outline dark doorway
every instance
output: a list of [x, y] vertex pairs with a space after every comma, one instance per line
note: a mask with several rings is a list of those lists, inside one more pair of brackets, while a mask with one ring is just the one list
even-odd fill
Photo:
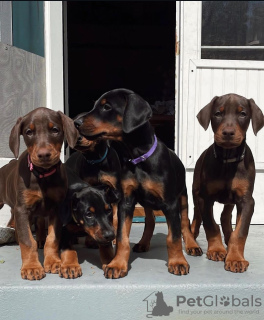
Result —
[[117, 88], [127, 88], [133, 90], [149, 102], [153, 109], [154, 116], [151, 121], [159, 138], [165, 142], [168, 147], [174, 149], [175, 78], [175, 42], [176, 2], [166, 1], [66, 1], [67, 7], [68, 83], [69, 116], [73, 117], [80, 113], [91, 110], [95, 101], [105, 92]]

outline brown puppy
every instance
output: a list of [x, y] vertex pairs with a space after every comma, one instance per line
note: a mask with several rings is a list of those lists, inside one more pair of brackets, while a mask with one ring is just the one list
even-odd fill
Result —
[[[0, 169], [0, 203], [1, 209], [5, 203], [10, 206], [15, 218], [15, 225], [21, 252], [22, 259], [21, 276], [23, 279], [34, 280], [45, 278], [45, 272], [58, 273], [61, 263], [58, 250], [58, 235], [60, 228], [60, 223], [58, 220], [57, 210], [59, 205], [66, 195], [67, 189], [67, 180], [66, 173], [61, 163], [60, 158], [61, 147], [65, 136], [70, 146], [74, 146], [78, 137], [78, 133], [74, 126], [73, 121], [62, 113], [45, 108], [39, 108], [18, 119], [16, 124], [11, 131], [9, 143], [12, 151], [17, 159], [19, 153], [20, 135], [23, 135], [27, 150], [22, 153], [18, 160], [14, 160]], [[38, 260], [37, 244], [32, 235], [30, 228], [30, 223], [35, 215], [45, 216], [49, 217], [49, 221], [48, 234], [44, 249], [44, 269]]]
[[[227, 94], [222, 96], [213, 98], [211, 102], [202, 109], [197, 116], [200, 123], [205, 130], [208, 128], [210, 121], [214, 134], [214, 144], [204, 151], [198, 160], [195, 167], [193, 182], [194, 218], [191, 229], [196, 239], [198, 235], [200, 226], [202, 220], [208, 241], [208, 246], [207, 255], [208, 259], [215, 261], [225, 261], [225, 269], [234, 272], [243, 272], [247, 270], [249, 263], [244, 258], [244, 249], [251, 219], [254, 209], [254, 200], [252, 196], [254, 186], [255, 174], [255, 169], [254, 160], [250, 149], [246, 143], [246, 134], [251, 118], [254, 134], [256, 135], [258, 131], [262, 128], [264, 124], [262, 112], [252, 99], [247, 99], [241, 96], [234, 94]], [[213, 205], [215, 201], [225, 204], [224, 209], [221, 215], [221, 223], [227, 247], [227, 252], [224, 247], [221, 239], [220, 230], [213, 217]], [[237, 219], [235, 231], [232, 230], [231, 219], [231, 214], [235, 204], [237, 208]]]

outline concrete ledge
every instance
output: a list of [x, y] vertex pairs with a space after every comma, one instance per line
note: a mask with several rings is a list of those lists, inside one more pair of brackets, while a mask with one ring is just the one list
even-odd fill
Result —
[[[136, 320], [148, 317], [156, 317], [155, 311], [156, 295], [158, 291], [163, 293], [163, 299], [167, 306], [171, 306], [174, 310], [168, 309], [168, 315], [163, 314], [164, 319], [264, 319], [264, 279], [263, 275], [264, 257], [263, 243], [264, 235], [264, 227], [251, 225], [244, 257], [251, 262], [248, 271], [242, 274], [224, 271], [224, 262], [214, 262], [207, 260], [205, 255], [198, 257], [186, 256], [191, 268], [189, 276], [175, 276], [168, 273], [166, 264], [167, 260], [166, 240], [167, 230], [166, 224], [157, 224], [149, 252], [138, 254], [132, 252], [130, 259], [130, 270], [128, 276], [122, 279], [114, 280], [105, 279], [101, 268], [98, 250], [86, 249], [81, 243], [77, 246], [83, 273], [81, 278], [70, 280], [62, 279], [57, 275], [48, 274], [43, 280], [31, 282], [20, 278], [20, 268], [21, 264], [20, 251], [18, 245], [9, 245], [0, 247], [0, 261], [5, 260], [0, 265], [0, 300], [1, 320], [66, 320], [109, 319], [113, 320], [126, 319]], [[131, 247], [140, 239], [144, 228], [144, 224], [133, 224], [131, 234]], [[204, 233], [201, 227], [201, 235], [197, 239], [205, 254], [207, 244]], [[40, 257], [43, 262], [43, 252], [40, 251]]]

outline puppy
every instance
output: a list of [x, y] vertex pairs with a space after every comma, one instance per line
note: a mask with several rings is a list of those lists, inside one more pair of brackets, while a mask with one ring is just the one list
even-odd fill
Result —
[[82, 275], [82, 271], [78, 262], [77, 253], [72, 247], [74, 236], [84, 236], [88, 234], [99, 246], [101, 260], [103, 264], [110, 262], [114, 255], [112, 243], [116, 235], [113, 225], [113, 212], [111, 203], [118, 202], [116, 194], [112, 189], [105, 185], [93, 187], [80, 179], [69, 167], [65, 166], [69, 184], [67, 196], [60, 209], [60, 215], [64, 226], [61, 245], [63, 261], [67, 261], [67, 264], [61, 263], [60, 276], [66, 278], [75, 278]]
[[[20, 135], [22, 135], [28, 150], [23, 152], [17, 160], [11, 160], [10, 163], [0, 169], [0, 209], [5, 203], [11, 207], [11, 211], [14, 215], [16, 230], [22, 258], [21, 278], [31, 280], [39, 280], [45, 277], [45, 272], [58, 273], [61, 261], [59, 255], [59, 235], [61, 227], [58, 217], [58, 207], [65, 197], [67, 192], [67, 179], [65, 171], [60, 160], [61, 147], [65, 136], [71, 147], [77, 143], [78, 133], [74, 126], [73, 121], [61, 112], [56, 112], [47, 108], [39, 108], [18, 119], [10, 134], [9, 144], [11, 150], [17, 159], [19, 153]], [[30, 229], [31, 222], [34, 216], [48, 217], [49, 221], [48, 234], [44, 249], [44, 269], [39, 261], [38, 257], [37, 244]]]
[[[193, 184], [194, 218], [191, 229], [196, 239], [198, 235], [200, 226], [202, 220], [208, 243], [207, 257], [211, 260], [216, 261], [225, 261], [225, 270], [233, 272], [243, 272], [247, 270], [249, 263], [244, 257], [244, 249], [247, 237], [251, 219], [254, 209], [254, 200], [252, 196], [254, 187], [255, 173], [255, 169], [254, 160], [251, 151], [246, 142], [246, 134], [251, 118], [253, 130], [255, 135], [264, 126], [263, 114], [259, 107], [256, 105], [253, 99], [247, 99], [241, 96], [234, 94], [227, 94], [219, 97], [217, 96], [198, 113], [197, 117], [202, 127], [206, 130], [211, 122], [212, 129], [214, 133], [214, 143], [201, 155], [196, 164], [194, 172]], [[215, 201], [224, 204], [224, 209], [221, 215], [221, 223], [227, 247], [227, 252], [221, 241], [220, 230], [214, 219], [213, 212], [213, 206]], [[231, 220], [231, 216], [234, 205], [237, 207], [237, 219], [235, 231], [232, 230]]]

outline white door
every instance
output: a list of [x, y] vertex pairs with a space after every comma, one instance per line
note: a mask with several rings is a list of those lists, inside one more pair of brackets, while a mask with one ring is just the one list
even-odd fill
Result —
[[[214, 96], [229, 93], [236, 93], [247, 98], [253, 98], [258, 106], [264, 111], [264, 33], [262, 32], [264, 20], [264, 2], [255, 2], [245, 1], [241, 2], [221, 1], [214, 1], [195, 2], [185, 1], [180, 3], [180, 77], [178, 101], [179, 116], [179, 155], [186, 167], [187, 173], [187, 184], [190, 203], [190, 217], [193, 213], [192, 192], [192, 186], [193, 170], [196, 162], [201, 153], [213, 143], [213, 136], [211, 128], [205, 132], [198, 122], [196, 116], [200, 109], [206, 105]], [[264, 205], [264, 143], [264, 128], [259, 132], [256, 138], [250, 125], [247, 135], [247, 142], [253, 153], [256, 165], [256, 179], [254, 192], [255, 206], [255, 212], [252, 219], [252, 224], [264, 223], [264, 217], [261, 212]], [[216, 219], [219, 223], [222, 205], [216, 205], [215, 212]], [[232, 220], [235, 222], [235, 212]]]

